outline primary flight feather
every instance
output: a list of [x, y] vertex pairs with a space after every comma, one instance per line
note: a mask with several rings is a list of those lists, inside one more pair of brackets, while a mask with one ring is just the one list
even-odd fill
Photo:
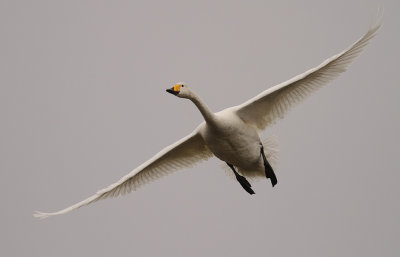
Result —
[[99, 191], [91, 197], [62, 210], [50, 213], [40, 212], [34, 212], [35, 217], [43, 218], [66, 213], [99, 200], [126, 194], [136, 190], [144, 184], [172, 173], [180, 169], [190, 167], [201, 161], [206, 160], [214, 156], [227, 163], [244, 190], [253, 195], [254, 191], [246, 178], [265, 177], [271, 180], [272, 186], [277, 185], [277, 179], [271, 164], [271, 152], [261, 141], [258, 132], [273, 124], [279, 119], [294, 105], [306, 98], [311, 93], [339, 76], [361, 52], [376, 34], [381, 25], [373, 26], [357, 41], [340, 53], [324, 61], [320, 65], [301, 74], [285, 82], [270, 88], [244, 103], [216, 113], [211, 112], [207, 105], [184, 83], [176, 83], [168, 92], [179, 97], [191, 100], [200, 111], [205, 121], [196, 128], [192, 133], [162, 150], [153, 157], [135, 169], [115, 183]]

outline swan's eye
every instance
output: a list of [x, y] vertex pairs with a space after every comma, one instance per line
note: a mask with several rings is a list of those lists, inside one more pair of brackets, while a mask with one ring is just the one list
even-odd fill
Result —
[[184, 87], [184, 85], [181, 86]]

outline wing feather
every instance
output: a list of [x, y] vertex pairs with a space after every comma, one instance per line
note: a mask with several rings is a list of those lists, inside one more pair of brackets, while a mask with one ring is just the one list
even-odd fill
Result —
[[351, 63], [361, 52], [374, 36], [382, 25], [378, 24], [370, 28], [365, 35], [345, 50], [338, 54], [326, 60], [316, 67], [287, 81], [270, 88], [244, 103], [235, 107], [237, 115], [246, 122], [252, 124], [261, 130], [266, 128], [267, 126], [272, 125], [279, 119], [283, 118], [289, 109], [303, 100], [313, 92], [325, 85], [336, 78], [347, 69]]
[[193, 133], [173, 144], [165, 148], [152, 158], [135, 169], [115, 183], [103, 189], [99, 190], [96, 194], [78, 203], [59, 211], [51, 213], [37, 212], [33, 216], [40, 218], [44, 218], [51, 216], [63, 214], [95, 202], [102, 199], [124, 195], [136, 190], [145, 184], [170, 174], [180, 169], [190, 167], [198, 162], [212, 157], [212, 153], [208, 149], [199, 133], [193, 131]]

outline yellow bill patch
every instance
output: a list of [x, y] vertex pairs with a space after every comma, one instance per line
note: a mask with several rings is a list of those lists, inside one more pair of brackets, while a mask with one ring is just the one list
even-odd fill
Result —
[[176, 86], [175, 84], [173, 88], [175, 92], [180, 92], [181, 85], [177, 84]]

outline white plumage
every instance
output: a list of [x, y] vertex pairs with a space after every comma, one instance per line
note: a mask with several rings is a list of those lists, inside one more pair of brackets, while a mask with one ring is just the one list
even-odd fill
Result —
[[[34, 216], [41, 218], [66, 213], [104, 198], [115, 197], [129, 193], [136, 190], [144, 184], [172, 173], [177, 170], [190, 167], [201, 161], [214, 156], [236, 167], [242, 175], [249, 178], [264, 177], [266, 172], [260, 153], [260, 140], [258, 132], [273, 124], [279, 119], [294, 105], [298, 103], [316, 90], [337, 77], [344, 72], [354, 59], [364, 48], [375, 35], [380, 27], [380, 23], [370, 28], [366, 34], [344, 51], [326, 60], [318, 66], [283, 83], [277, 85], [266, 90], [255, 97], [240, 105], [226, 109], [217, 113], [212, 113], [204, 102], [184, 83], [178, 83], [169, 91], [179, 97], [190, 99], [199, 109], [205, 120], [189, 135], [162, 150], [152, 158], [135, 169], [115, 183], [99, 191], [92, 196], [80, 202], [62, 210], [53, 213], [35, 212]], [[267, 159], [274, 161], [276, 149], [269, 149], [267, 144], [266, 151]]]

